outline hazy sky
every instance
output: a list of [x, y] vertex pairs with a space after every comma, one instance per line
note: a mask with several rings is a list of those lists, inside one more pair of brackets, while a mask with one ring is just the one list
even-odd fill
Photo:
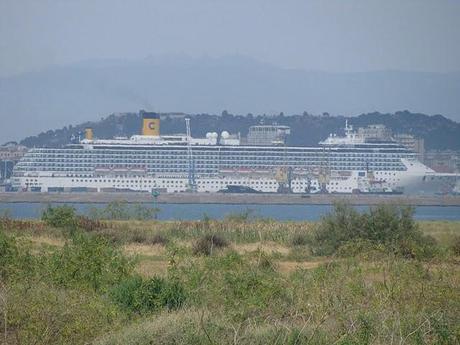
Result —
[[82, 60], [100, 58], [116, 58], [139, 59], [149, 55], [182, 54], [201, 56], [245, 55], [283, 67], [343, 72], [393, 69], [427, 71], [460, 71], [460, 0], [253, 0], [182, 0], [141, 0], [137, 1], [101, 0], [76, 1], [66, 0], [0, 0], [0, 77], [37, 69], [50, 64], [64, 64]]

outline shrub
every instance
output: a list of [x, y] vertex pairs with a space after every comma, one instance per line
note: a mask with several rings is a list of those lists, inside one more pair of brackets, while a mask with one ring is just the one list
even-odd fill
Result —
[[123, 201], [113, 201], [108, 204], [102, 211], [102, 216], [104, 219], [115, 220], [125, 220], [130, 218], [129, 212], [129, 208], [127, 202]]
[[254, 211], [253, 209], [247, 209], [238, 213], [231, 213], [225, 216], [224, 219], [225, 222], [233, 222], [240, 223], [249, 221], [253, 217]]
[[313, 247], [316, 254], [325, 255], [333, 254], [340, 246], [349, 240], [359, 237], [362, 232], [363, 234], [362, 228], [366, 222], [364, 216], [360, 214], [352, 207], [346, 204], [336, 204], [333, 212], [323, 217], [313, 233]]
[[304, 246], [310, 243], [311, 241], [307, 233], [295, 233], [292, 237], [290, 241], [290, 242], [292, 246]]
[[106, 226], [102, 221], [95, 219], [91, 219], [87, 217], [78, 215], [76, 218], [76, 222], [75, 222], [77, 227], [86, 231], [89, 232], [100, 230]]
[[376, 244], [368, 240], [364, 239], [357, 239], [357, 240], [346, 242], [337, 249], [337, 255], [341, 257], [354, 257], [360, 255], [364, 255], [369, 256], [369, 255], [381, 253], [384, 247]]
[[51, 278], [57, 285], [68, 287], [77, 287], [88, 288], [96, 290], [104, 290], [111, 285], [117, 283], [126, 277], [131, 273], [134, 264], [105, 239], [99, 236], [92, 236], [82, 233], [75, 233], [64, 247], [57, 250], [48, 260], [48, 265], [50, 272]]
[[134, 277], [130, 277], [122, 281], [117, 285], [111, 288], [110, 293], [111, 298], [120, 306], [125, 309], [136, 310], [140, 309], [142, 306], [138, 300], [137, 293], [141, 290], [143, 281], [139, 275]]
[[225, 313], [227, 318], [240, 322], [248, 318], [253, 319], [275, 318], [285, 314], [286, 309], [282, 309], [289, 304], [289, 293], [286, 289], [286, 281], [276, 269], [276, 267], [268, 257], [249, 257], [243, 256], [234, 251], [229, 250], [221, 255], [196, 259], [189, 259], [185, 261], [178, 260], [175, 275], [187, 288], [187, 305], [191, 306], [195, 305], [204, 307], [210, 310], [220, 310]]
[[367, 239], [375, 243], [393, 244], [405, 239], [418, 239], [422, 237], [422, 235], [413, 217], [414, 209], [408, 206], [380, 205], [379, 206], [371, 207], [369, 214], [362, 214], [365, 221], [364, 231], [360, 237]]
[[160, 234], [156, 234], [148, 240], [149, 244], [155, 245], [156, 244], [162, 245], [164, 246], [168, 244], [169, 240], [164, 236]]
[[0, 228], [0, 284], [9, 280], [17, 280], [22, 278], [25, 279], [31, 277], [36, 273], [38, 268], [37, 261], [33, 255], [31, 254], [28, 246], [14, 236], [7, 234], [2, 230]]
[[460, 236], [456, 236], [453, 240], [451, 247], [452, 251], [453, 251], [454, 255], [460, 256]]
[[10, 272], [13, 266], [17, 260], [18, 254], [18, 250], [15, 239], [13, 237], [7, 236], [0, 228], [0, 280], [5, 279]]
[[146, 244], [154, 245], [157, 244], [162, 245], [166, 245], [168, 242], [168, 240], [164, 235], [160, 234], [153, 234], [143, 229], [133, 229], [133, 230], [129, 232], [129, 234], [125, 236], [124, 242], [132, 242]]
[[120, 325], [122, 317], [117, 307], [104, 297], [97, 294], [86, 291], [59, 288], [51, 285], [46, 282], [35, 282], [31, 284], [21, 284], [9, 285], [7, 292], [8, 303], [7, 308], [8, 322], [6, 335], [2, 334], [3, 326], [0, 331], [0, 344], [90, 344], [95, 337], [106, 333]]
[[360, 213], [350, 206], [345, 204], [336, 204], [333, 212], [323, 218], [313, 233], [313, 248], [316, 254], [325, 255], [329, 255], [337, 252], [337, 250], [345, 244], [356, 241], [362, 241], [366, 242], [370, 245], [382, 245], [387, 249], [406, 257], [422, 257], [426, 255], [430, 256], [433, 252], [433, 247], [435, 243], [430, 239], [423, 236], [413, 218], [413, 209], [410, 207], [400, 207], [392, 205], [380, 205], [371, 208], [369, 212]]
[[145, 206], [141, 204], [135, 204], [132, 208], [131, 206], [130, 214], [130, 218], [132, 218], [138, 220], [149, 220], [155, 217], [159, 210], [158, 208], [153, 208]]
[[147, 234], [143, 231], [136, 230], [132, 235], [131, 240], [136, 243], [145, 243], [147, 240]]
[[66, 205], [54, 207], [50, 205], [43, 211], [41, 218], [47, 225], [54, 227], [73, 227], [76, 223], [76, 217], [75, 210], [73, 207]]
[[429, 236], [420, 236], [420, 238], [409, 238], [403, 239], [393, 247], [393, 251], [397, 254], [403, 257], [411, 259], [415, 259], [430, 258], [434, 257], [438, 252], [438, 248], [436, 245], [436, 241], [433, 237]]
[[133, 312], [142, 313], [146, 313], [156, 311], [163, 308], [174, 309], [181, 307], [185, 300], [185, 293], [181, 284], [176, 281], [169, 281], [160, 277], [155, 277], [145, 280], [138, 276], [134, 276], [124, 280], [112, 289], [110, 294], [113, 300], [120, 306]]
[[160, 210], [157, 208], [152, 208], [138, 203], [131, 206], [125, 201], [114, 201], [107, 204], [106, 208], [92, 208], [89, 210], [90, 218], [95, 219], [120, 220], [128, 220], [132, 219], [141, 220], [149, 220], [155, 217]]
[[193, 253], [196, 255], [203, 255], [207, 256], [212, 255], [214, 248], [222, 248], [228, 246], [227, 241], [222, 237], [216, 234], [208, 234], [201, 238], [196, 241], [193, 246]]

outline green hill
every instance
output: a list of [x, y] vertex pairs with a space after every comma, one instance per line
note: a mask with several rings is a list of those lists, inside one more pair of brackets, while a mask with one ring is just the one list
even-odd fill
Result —
[[[331, 133], [343, 134], [343, 129], [346, 119], [357, 128], [371, 124], [384, 124], [395, 133], [410, 133], [425, 140], [426, 149], [447, 149], [460, 150], [460, 124], [441, 115], [432, 116], [404, 111], [391, 114], [372, 113], [364, 114], [354, 117], [330, 116], [326, 113], [318, 116], [305, 113], [301, 115], [286, 115], [282, 113], [278, 115], [234, 115], [223, 111], [221, 115], [209, 114], [191, 114], [192, 136], [201, 137], [211, 131], [219, 132], [224, 130], [234, 133], [240, 132], [243, 137], [247, 134], [249, 126], [259, 124], [274, 124], [287, 125], [291, 127], [291, 134], [288, 140], [288, 145], [315, 145]], [[129, 136], [140, 132], [141, 124], [141, 116], [137, 113], [121, 113], [119, 114], [112, 114], [98, 121], [66, 126], [60, 129], [51, 130], [23, 139], [21, 144], [31, 147], [57, 147], [62, 146], [81, 136], [85, 127], [89, 126], [93, 128], [96, 138], [111, 138], [115, 136]], [[185, 133], [185, 123], [182, 117], [169, 114], [162, 114], [161, 130], [162, 134]]]

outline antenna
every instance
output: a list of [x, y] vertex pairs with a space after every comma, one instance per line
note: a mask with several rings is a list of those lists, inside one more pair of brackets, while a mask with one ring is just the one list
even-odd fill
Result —
[[348, 138], [352, 133], [352, 129], [353, 129], [351, 125], [349, 127], [348, 122], [348, 121], [346, 118], [345, 129], [345, 133]]
[[195, 173], [192, 148], [191, 143], [191, 139], [190, 118], [185, 118], [186, 126], [187, 146], [188, 168], [188, 181], [189, 187], [192, 192], [195, 192], [196, 190]]

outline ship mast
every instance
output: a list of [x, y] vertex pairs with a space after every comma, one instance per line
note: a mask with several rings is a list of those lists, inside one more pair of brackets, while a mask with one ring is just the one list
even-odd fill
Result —
[[187, 147], [188, 169], [188, 181], [189, 189], [194, 192], [196, 190], [195, 173], [192, 148], [191, 143], [191, 135], [190, 122], [190, 118], [185, 118], [186, 124]]

